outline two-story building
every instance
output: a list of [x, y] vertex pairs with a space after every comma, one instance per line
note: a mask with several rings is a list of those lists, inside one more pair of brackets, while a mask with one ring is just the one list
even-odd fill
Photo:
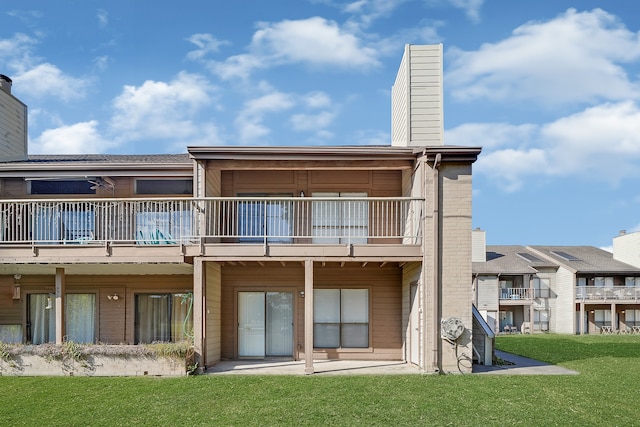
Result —
[[[392, 95], [392, 142], [391, 146], [253, 147], [229, 146], [187, 148], [187, 155], [27, 155], [26, 107], [4, 87], [0, 91], [0, 124], [6, 137], [0, 150], [0, 341], [38, 344], [47, 342], [110, 343], [128, 345], [153, 342], [192, 340], [199, 365], [204, 368], [225, 359], [282, 357], [305, 360], [305, 373], [314, 373], [313, 359], [359, 359], [404, 360], [427, 372], [470, 372], [472, 321], [471, 288], [471, 167], [481, 149], [445, 146], [442, 137], [442, 46], [406, 46]], [[462, 326], [454, 338], [442, 336], [441, 324]]]
[[473, 230], [474, 252], [473, 273], [474, 301], [480, 312], [497, 333], [521, 333], [541, 331], [569, 334], [618, 333], [640, 333], [640, 267], [629, 263], [638, 257], [637, 244], [640, 240], [640, 233], [622, 234], [614, 239], [614, 253], [590, 246], [484, 246], [484, 231]]

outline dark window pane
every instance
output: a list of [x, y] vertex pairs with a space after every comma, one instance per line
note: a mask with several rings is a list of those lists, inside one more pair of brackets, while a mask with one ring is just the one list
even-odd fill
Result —
[[87, 181], [81, 180], [34, 180], [30, 182], [31, 186], [31, 194], [38, 195], [70, 194], [95, 194], [95, 190], [91, 188], [93, 184]]
[[136, 182], [136, 194], [171, 194], [176, 195], [180, 194], [191, 195], [193, 194], [193, 179], [138, 179]]

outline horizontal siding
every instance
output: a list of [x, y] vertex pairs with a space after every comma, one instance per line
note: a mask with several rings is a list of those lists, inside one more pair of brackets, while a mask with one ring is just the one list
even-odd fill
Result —
[[[317, 351], [314, 357], [320, 358], [371, 359], [402, 359], [402, 281], [400, 269], [393, 266], [381, 268], [377, 265], [364, 267], [360, 264], [340, 267], [336, 264], [331, 266], [316, 265], [314, 272], [315, 288], [366, 288], [370, 290], [370, 312], [371, 348], [364, 351], [360, 349], [352, 350], [346, 349]], [[300, 263], [287, 263], [285, 267], [277, 263], [269, 263], [264, 266], [235, 266], [225, 265], [222, 269], [222, 319], [221, 323], [222, 343], [222, 358], [236, 358], [237, 312], [236, 292], [244, 290], [287, 291], [294, 291], [294, 357], [299, 358], [303, 357], [304, 343], [304, 299], [299, 296], [299, 292], [304, 290], [304, 269]]]
[[27, 153], [27, 106], [5, 91], [0, 88], [0, 161], [25, 160]]
[[[165, 276], [153, 275], [119, 276], [115, 275], [103, 276], [74, 276], [65, 276], [65, 287], [66, 293], [95, 293], [97, 297], [97, 329], [99, 341], [108, 344], [133, 344], [134, 336], [134, 319], [135, 315], [134, 298], [135, 293], [170, 292], [183, 292], [193, 288], [192, 275], [169, 275]], [[22, 298], [18, 300], [11, 300], [12, 276], [2, 276], [0, 280], [0, 324], [24, 324], [26, 317], [26, 302], [28, 293], [54, 293], [55, 275], [43, 276], [23, 276], [20, 280]], [[120, 297], [117, 301], [110, 300], [106, 297], [115, 293]]]
[[498, 310], [499, 301], [498, 280], [495, 276], [493, 277], [478, 277], [477, 284], [478, 303], [477, 308], [484, 311], [494, 311]]

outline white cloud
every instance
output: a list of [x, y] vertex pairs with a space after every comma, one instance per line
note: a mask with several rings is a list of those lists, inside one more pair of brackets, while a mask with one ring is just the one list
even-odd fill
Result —
[[218, 52], [221, 46], [230, 44], [230, 42], [217, 39], [208, 33], [197, 33], [199, 34], [194, 34], [187, 39], [190, 42], [196, 45], [198, 49], [188, 52], [187, 57], [192, 60], [198, 60], [204, 58], [208, 54]]
[[335, 113], [327, 112], [327, 111], [316, 114], [294, 114], [290, 119], [293, 130], [298, 131], [320, 130], [325, 128], [330, 125], [335, 117]]
[[331, 99], [325, 92], [316, 91], [306, 94], [308, 95], [303, 96], [303, 101], [308, 107], [313, 108], [320, 108], [327, 107], [331, 105]]
[[480, 9], [484, 2], [484, 0], [449, 0], [450, 4], [455, 7], [464, 10], [468, 18], [477, 23], [480, 19]]
[[100, 153], [106, 152], [112, 145], [102, 137], [97, 129], [98, 122], [93, 120], [91, 121], [78, 123], [44, 131], [40, 136], [30, 142], [30, 151], [39, 154], [77, 154]]
[[518, 145], [519, 146], [530, 141], [536, 130], [536, 126], [530, 124], [516, 125], [512, 125], [504, 123], [467, 123], [446, 131], [445, 140], [447, 145], [482, 146], [484, 149]]
[[254, 34], [247, 53], [231, 56], [224, 61], [206, 60], [205, 55], [213, 50], [204, 51], [205, 47], [189, 53], [190, 59], [203, 61], [209, 69], [223, 79], [238, 78], [246, 79], [256, 70], [291, 64], [300, 64], [316, 67], [335, 67], [360, 70], [379, 65], [377, 49], [369, 45], [348, 29], [342, 28], [335, 22], [318, 17], [299, 20], [285, 20], [273, 23], [262, 22], [258, 24], [258, 29]]
[[640, 94], [638, 82], [631, 80], [620, 64], [638, 60], [640, 56], [640, 41], [637, 33], [631, 32], [614, 16], [600, 9], [584, 12], [570, 9], [555, 19], [545, 22], [530, 22], [515, 29], [511, 37], [497, 43], [482, 45], [479, 50], [468, 52], [452, 49], [448, 52], [450, 67], [446, 75], [446, 86], [456, 98], [464, 100], [483, 99], [512, 102], [533, 101], [545, 105], [637, 98]]
[[502, 123], [490, 124], [463, 125], [447, 132], [447, 144], [451, 143], [451, 139], [462, 145], [478, 145], [483, 135], [487, 136], [488, 142], [473, 169], [495, 180], [499, 186], [507, 191], [515, 191], [521, 188], [525, 178], [536, 176], [553, 178], [570, 177], [587, 181], [604, 182], [614, 186], [627, 179], [638, 179], [640, 174], [640, 110], [638, 104], [630, 101], [599, 105], [540, 126], [532, 125], [509, 126]]
[[86, 95], [86, 90], [90, 83], [88, 80], [76, 78], [70, 76], [62, 72], [57, 66], [47, 63], [42, 63], [16, 75], [13, 79], [15, 84], [19, 86], [21, 93], [25, 93], [35, 97], [52, 96], [65, 101], [82, 98]]
[[109, 21], [109, 17], [107, 12], [103, 9], [98, 9], [97, 13], [97, 17], [98, 23], [99, 28], [104, 28], [108, 25]]
[[196, 120], [196, 116], [205, 107], [212, 103], [212, 93], [217, 89], [208, 83], [206, 79], [198, 75], [182, 72], [173, 80], [169, 82], [145, 81], [140, 87], [130, 86], [125, 86], [122, 93], [115, 99], [114, 106], [115, 112], [110, 123], [110, 132], [117, 135], [123, 141], [133, 141], [147, 139], [182, 140], [183, 146], [193, 140], [199, 140], [202, 136], [207, 125]]
[[268, 135], [271, 131], [263, 122], [265, 115], [269, 113], [278, 113], [289, 109], [293, 107], [295, 103], [295, 99], [292, 95], [275, 91], [247, 101], [244, 105], [243, 109], [237, 117], [235, 121], [235, 125], [239, 135], [239, 139], [241, 144], [256, 143], [259, 139]]

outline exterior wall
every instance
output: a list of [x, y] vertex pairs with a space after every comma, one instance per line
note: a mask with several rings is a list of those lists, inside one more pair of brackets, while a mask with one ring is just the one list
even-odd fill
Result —
[[3, 89], [0, 89], [0, 161], [10, 161], [25, 160], [27, 156], [27, 106]]
[[442, 75], [442, 45], [406, 45], [404, 54], [392, 92], [392, 145], [403, 146], [431, 146], [444, 144], [443, 132]]
[[[471, 198], [472, 192], [471, 165], [453, 164], [444, 163], [441, 167], [442, 184], [441, 195], [442, 199], [441, 216], [441, 261], [442, 275], [441, 279], [442, 293], [442, 319], [453, 317], [460, 318], [467, 329], [466, 333], [458, 340], [457, 348], [446, 344], [443, 349], [443, 368], [445, 372], [471, 372], [472, 347], [472, 310], [471, 303], [473, 295], [469, 280], [472, 275], [471, 249], [472, 207]], [[460, 363], [460, 359], [466, 356], [469, 363]]]
[[481, 311], [497, 311], [499, 307], [499, 299], [498, 280], [497, 276], [479, 276], [477, 279], [477, 308]]
[[486, 232], [480, 229], [472, 230], [472, 262], [486, 262]]
[[[314, 268], [314, 289], [331, 288], [342, 288], [346, 289], [365, 288], [370, 290], [369, 312], [370, 347], [366, 349], [319, 349], [314, 352], [314, 359], [358, 359], [401, 360], [403, 343], [401, 331], [402, 323], [402, 271], [396, 266], [386, 266], [382, 267], [378, 264], [363, 267], [360, 263], [340, 265], [336, 263], [327, 264], [317, 263]], [[279, 263], [270, 262], [261, 266], [257, 265], [253, 266], [232, 265], [227, 263], [222, 267], [222, 317], [221, 321], [222, 347], [221, 358], [226, 359], [237, 359], [237, 291], [287, 291], [294, 292], [294, 358], [299, 359], [304, 358], [304, 300], [299, 293], [304, 290], [304, 267], [298, 262], [287, 262], [284, 267]]]
[[[114, 188], [106, 187], [102, 187], [97, 189], [95, 194], [86, 194], [78, 195], [70, 194], [48, 195], [33, 195], [29, 194], [28, 182], [21, 178], [17, 179], [13, 178], [0, 178], [2, 184], [0, 187], [0, 197], [8, 199], [21, 199], [25, 198], [32, 199], [75, 199], [80, 198], [84, 199], [99, 198], [109, 198], [113, 197], [118, 198], [146, 198], [151, 197], [155, 198], [170, 197], [173, 195], [140, 195], [136, 194], [136, 177], [109, 177], [115, 184]], [[162, 176], [156, 177], [146, 176], [143, 178], [163, 178]], [[189, 197], [186, 195], [175, 195], [178, 197]], [[90, 176], [91, 172], [87, 172]]]
[[221, 337], [220, 333], [221, 327], [221, 268], [219, 263], [204, 263], [206, 280], [205, 301], [205, 335], [206, 339], [205, 344], [205, 365], [210, 366], [221, 360]]
[[634, 232], [632, 233], [627, 233], [621, 234], [613, 238], [613, 257], [614, 259], [634, 266], [640, 268], [640, 232]]
[[[66, 294], [75, 293], [96, 293], [96, 308], [97, 320], [96, 341], [107, 344], [134, 344], [134, 328], [135, 310], [134, 297], [136, 293], [168, 292], [180, 293], [192, 288], [192, 277], [187, 275], [170, 275], [162, 276], [150, 275], [120, 276], [116, 275], [96, 276], [66, 275], [65, 280], [65, 286]], [[11, 300], [12, 293], [13, 277], [4, 275], [0, 280], [0, 324], [21, 324], [23, 328], [23, 337], [26, 339], [27, 295], [31, 293], [54, 293], [55, 275], [38, 275], [36, 276], [22, 276], [20, 280], [21, 294], [21, 300]], [[117, 293], [120, 298], [116, 301], [107, 299], [107, 295], [112, 295]]]
[[[404, 359], [415, 364], [419, 364], [420, 356], [420, 349], [423, 347], [424, 341], [419, 339], [425, 335], [422, 329], [423, 313], [419, 310], [413, 317], [417, 324], [411, 324], [411, 287], [414, 283], [419, 286], [423, 266], [419, 263], [409, 263], [402, 268], [402, 318], [403, 344], [403, 349]], [[410, 352], [413, 345], [417, 346], [418, 352], [418, 360], [411, 360]], [[412, 330], [418, 329], [418, 343], [412, 343]], [[418, 291], [416, 298], [421, 297]]]
[[550, 311], [550, 332], [564, 334], [575, 334], [575, 298], [574, 289], [576, 285], [575, 274], [561, 266], [556, 273], [555, 288], [552, 284], [552, 291], [557, 297], [549, 301]]
[[[308, 171], [286, 170], [240, 170], [236, 171], [222, 171], [221, 179], [222, 197], [233, 197], [243, 193], [274, 193], [298, 196], [303, 192], [306, 196], [310, 196], [314, 192], [325, 192], [329, 191], [338, 192], [366, 192], [371, 197], [398, 197], [402, 195], [402, 172], [398, 170], [318, 170]], [[212, 172], [208, 169], [207, 176]]]

